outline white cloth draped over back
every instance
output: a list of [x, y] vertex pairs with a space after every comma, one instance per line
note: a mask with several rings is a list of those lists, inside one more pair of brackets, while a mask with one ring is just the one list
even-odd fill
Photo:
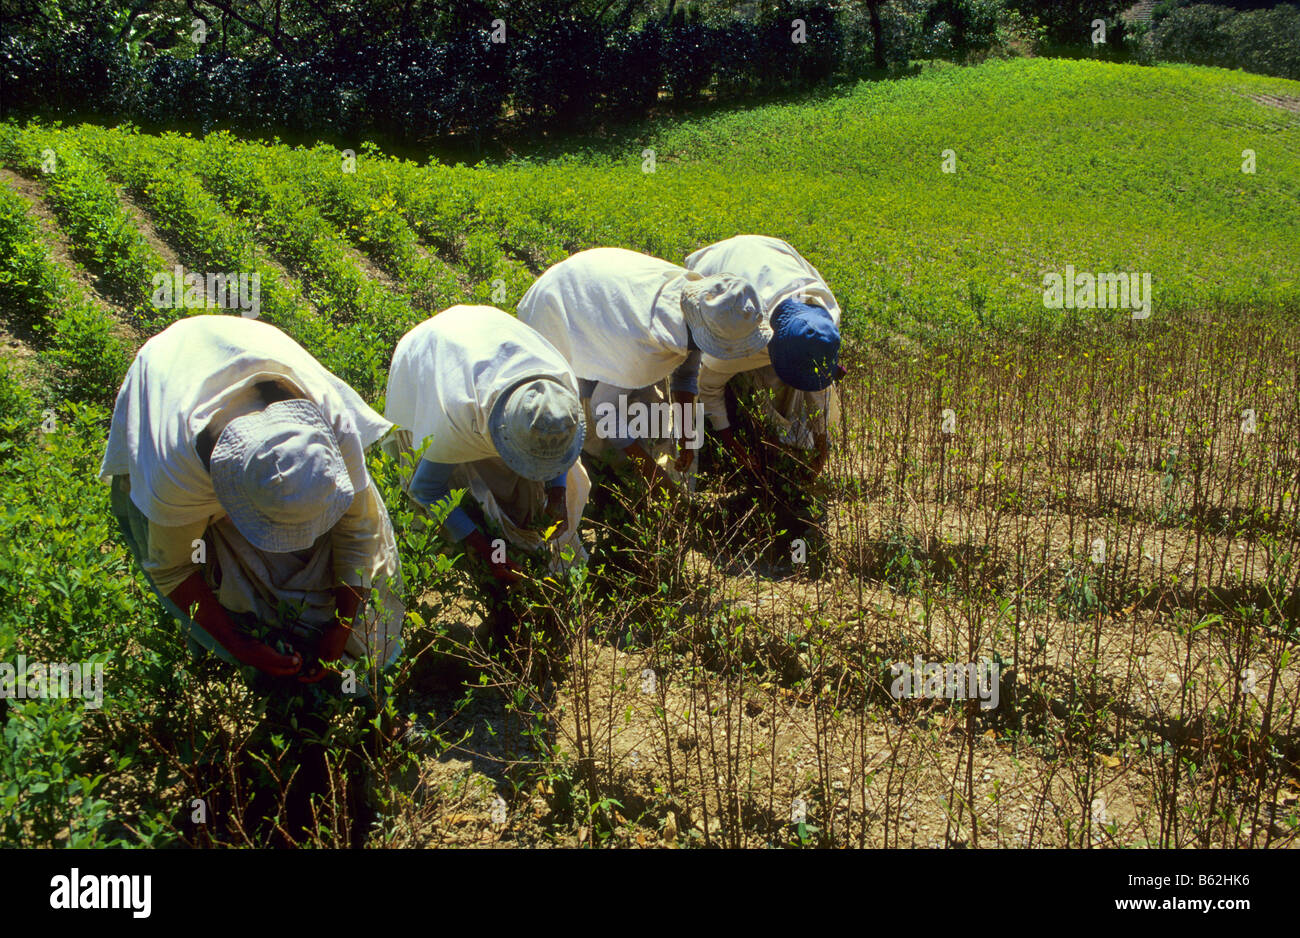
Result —
[[[838, 328], [842, 314], [838, 303], [819, 272], [788, 243], [776, 238], [758, 235], [740, 235], [697, 250], [686, 258], [687, 268], [706, 276], [729, 272], [754, 284], [769, 320], [776, 307], [790, 298], [826, 309]], [[707, 417], [717, 431], [728, 427], [724, 394], [725, 385], [736, 375], [748, 374], [764, 395], [763, 413], [785, 444], [812, 450], [814, 433], [823, 433], [838, 420], [838, 394], [833, 387], [819, 392], [801, 392], [785, 386], [775, 374], [767, 350], [745, 359], [724, 360], [702, 355], [698, 389]]]
[[[488, 422], [493, 408], [502, 395], [522, 381], [543, 377], [558, 380], [576, 396], [579, 391], [571, 368], [557, 349], [533, 329], [495, 307], [462, 305], [449, 308], [413, 328], [397, 343], [387, 388], [386, 416], [401, 428], [394, 436], [393, 455], [429, 443], [422, 457], [433, 462], [457, 465], [452, 487], [465, 487], [480, 504], [486, 516], [500, 525], [511, 542], [530, 550], [539, 550], [548, 542], [521, 526], [545, 506], [544, 483], [521, 478], [503, 463], [492, 442]], [[566, 475], [567, 532], [550, 543], [557, 562], [565, 545], [573, 547], [577, 561], [587, 559], [577, 531], [591, 486], [580, 461]]]
[[105, 482], [117, 475], [129, 475], [131, 500], [150, 521], [163, 526], [187, 525], [224, 513], [213, 490], [210, 475], [197, 454], [194, 441], [210, 420], [255, 381], [286, 379], [319, 408], [335, 434], [356, 493], [370, 485], [363, 451], [390, 429], [390, 423], [364, 403], [360, 396], [284, 333], [267, 323], [228, 315], [201, 315], [181, 320], [145, 342], [130, 368], [116, 400], [106, 453], [99, 473]]
[[[759, 235], [740, 235], [697, 250], [686, 258], [686, 268], [705, 276], [729, 273], [745, 279], [755, 287], [769, 319], [776, 306], [790, 298], [825, 307], [838, 328], [841, 315], [839, 304], [819, 272], [788, 243], [780, 239]], [[717, 372], [735, 374], [770, 364], [770, 358], [765, 351], [746, 359], [724, 361], [705, 354], [701, 357], [702, 367]]]
[[568, 360], [578, 378], [628, 388], [641, 388], [655, 383], [669, 375], [688, 355], [689, 332], [680, 306], [682, 286], [698, 276], [675, 264], [621, 248], [594, 248], [574, 255], [546, 270], [519, 301], [518, 318], [541, 334]]
[[432, 437], [424, 458], [437, 463], [459, 464], [497, 456], [487, 422], [498, 399], [521, 381], [544, 376], [558, 381], [577, 396], [578, 388], [566, 360], [550, 342], [512, 316], [492, 306], [454, 306], [417, 325], [400, 340], [395, 351], [387, 387], [386, 417], [411, 432], [415, 446]]

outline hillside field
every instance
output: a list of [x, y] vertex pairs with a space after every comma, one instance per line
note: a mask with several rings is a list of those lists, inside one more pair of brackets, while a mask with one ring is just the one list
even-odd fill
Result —
[[[0, 844], [371, 845], [1294, 846], [1300, 826], [1300, 626], [1300, 83], [1208, 68], [1027, 59], [927, 68], [911, 79], [862, 83], [819, 98], [652, 124], [570, 150], [469, 167], [395, 161], [361, 140], [353, 151], [93, 126], [0, 125], [0, 661], [102, 662], [107, 677], [101, 709], [62, 700], [1, 700]], [[394, 344], [414, 324], [457, 302], [511, 309], [540, 271], [578, 249], [612, 244], [679, 261], [701, 245], [749, 231], [787, 239], [820, 270], [845, 308], [848, 375], [815, 525], [795, 532], [760, 511], [736, 511], [734, 478], [718, 470], [689, 505], [601, 502], [588, 513], [592, 567], [561, 582], [539, 569], [514, 602], [550, 667], [483, 657], [469, 633], [486, 615], [463, 561], [439, 556], [431, 527], [402, 498], [399, 468], [376, 450], [370, 464], [398, 530], [409, 613], [404, 661], [382, 679], [385, 714], [323, 690], [276, 692], [220, 663], [193, 661], [122, 544], [97, 475], [114, 396], [136, 347], [179, 317], [210, 310], [155, 303], [155, 274], [257, 273], [257, 316], [289, 333], [379, 410]], [[1067, 270], [1150, 275], [1150, 310], [1046, 307], [1044, 274]], [[893, 664], [994, 661], [997, 702], [896, 698]], [[380, 731], [405, 717], [412, 727], [396, 741]]]

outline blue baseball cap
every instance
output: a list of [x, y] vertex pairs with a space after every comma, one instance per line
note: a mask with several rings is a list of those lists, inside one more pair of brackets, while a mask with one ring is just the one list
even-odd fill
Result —
[[828, 387], [836, 377], [838, 353], [841, 341], [839, 331], [829, 312], [824, 308], [790, 299], [778, 304], [771, 318], [773, 335], [768, 344], [770, 359], [778, 377], [789, 386], [802, 391], [819, 391]]

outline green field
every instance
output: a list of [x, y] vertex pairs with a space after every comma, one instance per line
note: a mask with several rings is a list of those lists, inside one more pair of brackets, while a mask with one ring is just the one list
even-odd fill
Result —
[[[914, 80], [865, 85], [824, 102], [757, 109], [663, 129], [637, 142], [656, 150], [656, 175], [640, 176], [640, 145], [621, 156], [491, 170], [478, 198], [505, 221], [519, 214], [544, 224], [563, 248], [614, 242], [672, 259], [734, 233], [760, 230], [797, 244], [834, 286], [854, 321], [904, 329], [976, 319], [970, 299], [972, 284], [991, 317], [1012, 322], [1041, 314], [1042, 273], [1072, 263], [1076, 269], [1152, 271], [1159, 307], [1169, 311], [1222, 301], [1294, 307], [1300, 286], [1296, 243], [1300, 220], [1300, 115], [1254, 103], [1248, 93], [1297, 94], [1298, 84], [1209, 69], [1130, 67], [1084, 62], [1014, 60], [973, 69], [937, 68]], [[1242, 149], [1257, 153], [1257, 174], [1242, 174]], [[941, 152], [955, 152], [957, 173], [941, 173]]]
[[[452, 303], [467, 293], [488, 302], [498, 279], [497, 305], [510, 309], [535, 273], [576, 249], [614, 244], [677, 260], [702, 244], [751, 230], [782, 237], [799, 247], [834, 285], [857, 332], [872, 325], [909, 333], [951, 323], [1019, 323], [1042, 315], [1042, 275], [1049, 270], [1151, 272], [1155, 308], [1166, 313], [1224, 302], [1294, 310], [1300, 292], [1295, 245], [1300, 228], [1300, 118], [1295, 110], [1257, 102], [1250, 95], [1296, 99], [1297, 83], [1217, 70], [1179, 67], [1143, 68], [1077, 61], [1013, 60], [970, 69], [935, 67], [908, 81], [863, 84], [821, 102], [763, 107], [667, 125], [552, 161], [455, 168], [394, 162], [361, 147], [355, 174], [344, 174], [338, 150], [301, 151], [213, 138], [141, 137], [91, 128], [4, 134], [8, 161], [36, 170], [42, 149], [96, 159], [112, 180], [143, 192], [155, 204], [156, 220], [200, 264], [230, 266], [254, 250], [237, 239], [260, 225], [256, 240], [300, 276], [309, 299], [330, 310], [356, 303], [372, 308], [387, 341], [418, 317], [402, 315], [401, 299]], [[330, 243], [340, 239], [363, 250], [396, 278], [397, 301], [363, 297], [354, 266]], [[217, 210], [233, 241], [212, 243], [215, 233], [186, 231], [199, 222], [192, 212]], [[1242, 172], [1243, 150], [1255, 152], [1255, 173]], [[942, 172], [943, 152], [952, 150], [956, 172]], [[654, 150], [654, 174], [643, 172], [645, 149]]]
[[[229, 668], [196, 666], [136, 573], [107, 512], [108, 490], [95, 480], [110, 406], [135, 347], [187, 311], [152, 303], [153, 275], [184, 270], [261, 273], [261, 313], [381, 408], [389, 357], [399, 337], [414, 324], [456, 302], [512, 307], [542, 269], [584, 247], [624, 246], [677, 261], [705, 243], [752, 231], [788, 239], [822, 271], [847, 312], [854, 405], [835, 441], [823, 572], [796, 587], [741, 575], [672, 526], [643, 525], [644, 567], [531, 598], [539, 610], [570, 610], [576, 671], [547, 717], [528, 691], [484, 698], [426, 695], [428, 661], [446, 654], [447, 625], [472, 594], [463, 571], [448, 572], [400, 496], [396, 466], [373, 459], [398, 531], [412, 615], [411, 659], [393, 679], [392, 703], [426, 718], [423, 748], [367, 748], [368, 715], [342, 707], [330, 739], [347, 758], [370, 758], [381, 845], [458, 842], [446, 833], [495, 790], [508, 799], [514, 842], [908, 843], [899, 793], [941, 790], [944, 759], [975, 760], [973, 715], [960, 745], [949, 723], [913, 711], [900, 737], [879, 730], [881, 668], [898, 655], [995, 653], [1033, 677], [1015, 699], [1021, 716], [988, 729], [1032, 766], [1024, 785], [1078, 806], [1029, 831], [1030, 843], [1084, 844], [1097, 834], [1090, 824], [1096, 758], [1151, 766], [1152, 792], [1094, 823], [1118, 844], [1255, 844], [1295, 783], [1296, 314], [1300, 313], [1300, 83], [1202, 68], [1017, 59], [970, 68], [928, 67], [918, 77], [859, 85], [815, 101], [762, 106], [651, 125], [581, 150], [500, 164], [446, 167], [393, 160], [358, 141], [354, 162], [334, 147], [309, 149], [88, 126], [0, 125], [0, 324], [8, 335], [0, 385], [0, 659], [108, 662], [105, 706], [95, 712], [68, 701], [8, 702], [0, 747], [0, 844], [205, 842], [185, 820], [191, 798], [223, 792], [228, 813], [282, 782], [298, 755]], [[658, 712], [636, 717], [647, 739], [738, 703], [740, 721], [785, 712], [816, 738], [813, 762], [791, 758], [789, 774], [749, 737], [693, 743], [716, 760], [654, 767], [649, 741], [637, 753], [613, 734], [624, 698], [643, 666], [676, 677]], [[1204, 693], [1146, 720], [1112, 665], [1153, 633], [1170, 639], [1156, 654], [1189, 662], [1194, 636]], [[1147, 323], [1128, 323], [1129, 311], [1045, 310], [1043, 273], [1062, 270], [1151, 273], [1155, 296]], [[1013, 843], [969, 777], [956, 821], [948, 788], [948, 830]], [[1276, 676], [1266, 716], [1221, 693], [1223, 667]], [[1091, 580], [1087, 549], [1099, 534], [1137, 559], [1117, 576]], [[593, 623], [646, 626], [657, 636], [631, 658]], [[446, 771], [447, 759], [483, 744], [506, 769]], [[353, 818], [330, 815], [298, 842], [345, 843]], [[885, 783], [873, 758], [904, 745], [918, 756]], [[1172, 538], [1196, 571], [1143, 565]], [[784, 800], [803, 792], [815, 822], [791, 830]], [[945, 407], [974, 435], [946, 443], [934, 427]], [[274, 841], [227, 824], [211, 838], [220, 844]], [[1070, 346], [1066, 324], [1117, 327]], [[1174, 719], [1198, 716], [1198, 736], [1161, 736]], [[1258, 436], [1235, 437], [1243, 407], [1258, 411]], [[840, 820], [834, 780], [862, 793]], [[1254, 835], [1218, 780], [1254, 809]], [[1240, 761], [1271, 753], [1257, 786]], [[1255, 173], [1242, 172], [1243, 150], [1255, 152]]]

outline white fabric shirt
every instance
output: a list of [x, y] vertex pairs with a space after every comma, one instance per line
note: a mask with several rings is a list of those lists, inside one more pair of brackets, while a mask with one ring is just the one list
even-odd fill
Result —
[[354, 390], [327, 370], [303, 348], [271, 324], [230, 315], [200, 315], [178, 321], [145, 343], [133, 362], [116, 399], [107, 447], [99, 474], [104, 482], [119, 474], [130, 477], [130, 499], [153, 524], [169, 527], [190, 525], [224, 515], [207, 470], [198, 456], [194, 441], [211, 420], [246, 398], [252, 385], [263, 380], [286, 380], [319, 408], [335, 434], [355, 491], [361, 494], [370, 484], [363, 451], [387, 432], [391, 424], [365, 404]]
[[[727, 273], [741, 277], [755, 286], [769, 320], [778, 305], [790, 298], [812, 305], [820, 305], [828, 311], [838, 328], [842, 311], [820, 273], [788, 243], [780, 239], [758, 235], [740, 235], [697, 250], [686, 258], [686, 268], [705, 276]], [[770, 366], [770, 354], [765, 349], [744, 359], [724, 360], [702, 354], [699, 378], [699, 394], [706, 415], [716, 430], [726, 429], [729, 425], [726, 415], [724, 389], [734, 375]], [[826, 392], [812, 393], [816, 402], [824, 406]]]
[[654, 257], [619, 248], [597, 248], [578, 253], [546, 270], [520, 300], [517, 317], [543, 335], [569, 362], [578, 378], [626, 388], [641, 388], [665, 379], [689, 354], [689, 332], [680, 305], [682, 288], [691, 276], [685, 268]]
[[511, 315], [493, 307], [461, 305], [452, 307], [417, 325], [398, 342], [388, 380], [386, 418], [409, 430], [415, 447], [432, 438], [423, 458], [435, 463], [458, 464], [499, 457], [489, 431], [489, 417], [500, 396], [522, 381], [542, 377], [558, 380], [577, 396], [579, 390], [572, 370], [560, 352], [540, 334]]

